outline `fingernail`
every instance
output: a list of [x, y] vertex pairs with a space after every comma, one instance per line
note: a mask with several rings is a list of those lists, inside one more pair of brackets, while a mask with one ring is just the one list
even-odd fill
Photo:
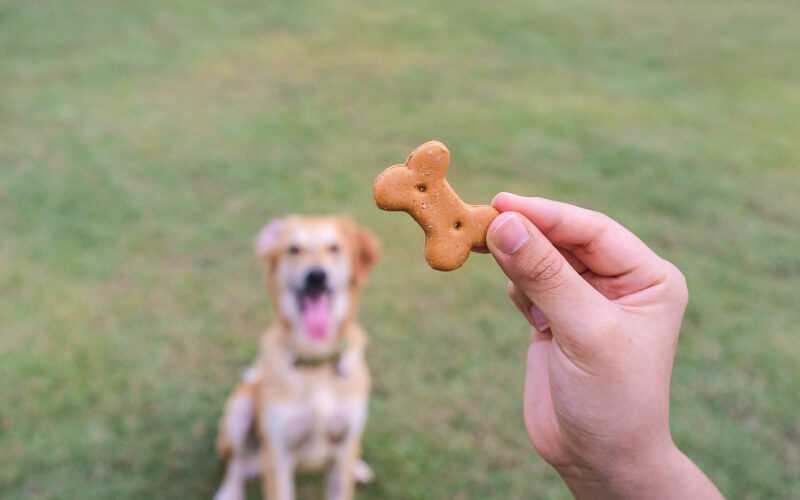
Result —
[[538, 332], [542, 333], [549, 329], [550, 325], [548, 320], [544, 314], [536, 305], [532, 305], [529, 310], [534, 327]]
[[490, 205], [494, 206], [495, 203], [502, 197], [509, 195], [511, 193], [503, 192], [499, 192], [501, 193], [497, 193], [493, 198], [490, 203]]
[[513, 254], [519, 250], [529, 239], [528, 231], [520, 220], [518, 214], [507, 212], [498, 216], [492, 225], [493, 229], [490, 233], [490, 237], [495, 244], [496, 248], [502, 252], [509, 255]]

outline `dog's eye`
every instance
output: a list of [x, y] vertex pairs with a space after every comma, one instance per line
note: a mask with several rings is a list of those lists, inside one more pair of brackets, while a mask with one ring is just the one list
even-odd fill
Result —
[[292, 255], [297, 255], [301, 253], [301, 248], [297, 245], [291, 245], [288, 250], [289, 254]]
[[428, 187], [424, 184], [418, 184], [417, 183], [416, 188], [419, 192], [426, 192], [427, 188]]
[[328, 251], [332, 254], [338, 254], [340, 250], [340, 248], [338, 244], [331, 244], [330, 246], [329, 244]]

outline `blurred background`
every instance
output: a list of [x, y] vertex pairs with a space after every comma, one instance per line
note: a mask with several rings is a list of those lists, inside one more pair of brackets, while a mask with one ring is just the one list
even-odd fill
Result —
[[[454, 155], [451, 181], [466, 201], [487, 202], [501, 189], [556, 198], [607, 212], [684, 270], [692, 292], [673, 380], [672, 419], [675, 440], [732, 499], [785, 498], [800, 494], [800, 92], [800, 21], [796, 2], [591, 0], [479, 2], [253, 1], [0, 1], [0, 496], [4, 499], [210, 498], [221, 477], [212, 444], [225, 396], [256, 352], [258, 338], [271, 315], [251, 239], [269, 218], [286, 213], [346, 212], [373, 229], [384, 240], [385, 256], [373, 275], [360, 314], [371, 336], [369, 356], [375, 382], [364, 452], [379, 480], [358, 492], [361, 499], [570, 498], [556, 474], [534, 454], [523, 430], [520, 391], [528, 329], [505, 296], [505, 279], [488, 256], [473, 256], [463, 270], [447, 274], [430, 271], [422, 258], [422, 233], [407, 216], [380, 212], [370, 199], [373, 176], [431, 137], [446, 142]], [[300, 498], [316, 498], [320, 485], [304, 480]]]

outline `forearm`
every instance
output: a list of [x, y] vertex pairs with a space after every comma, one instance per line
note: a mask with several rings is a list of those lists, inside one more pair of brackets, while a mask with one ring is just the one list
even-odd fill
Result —
[[601, 471], [595, 474], [573, 474], [559, 471], [568, 486], [577, 500], [681, 500], [689, 498], [699, 500], [720, 500], [724, 498], [717, 488], [693, 462], [674, 445], [668, 452], [663, 454], [658, 460], [649, 460], [650, 463], [630, 465], [622, 469]]

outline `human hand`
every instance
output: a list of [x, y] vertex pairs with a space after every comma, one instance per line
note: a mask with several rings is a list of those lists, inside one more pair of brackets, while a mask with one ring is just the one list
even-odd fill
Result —
[[541, 456], [556, 468], [577, 498], [722, 498], [714, 486], [673, 444], [669, 427], [669, 388], [674, 354], [688, 295], [684, 275], [672, 264], [657, 255], [632, 233], [605, 215], [560, 202], [501, 193], [491, 203], [501, 213], [490, 226], [487, 239], [489, 249], [510, 280], [509, 293], [512, 300], [535, 329], [529, 346], [524, 395], [524, 418], [530, 440]]

